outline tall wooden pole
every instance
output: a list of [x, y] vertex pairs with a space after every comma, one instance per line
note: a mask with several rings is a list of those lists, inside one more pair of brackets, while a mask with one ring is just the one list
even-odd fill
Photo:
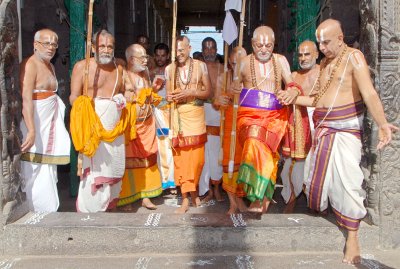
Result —
[[91, 43], [92, 38], [92, 34], [93, 8], [94, 0], [90, 0], [89, 2], [88, 17], [88, 22], [87, 26], [88, 28], [87, 33], [86, 48], [85, 63], [84, 84], [83, 95], [87, 96], [88, 92], [89, 74], [90, 55], [92, 42]]
[[[228, 168], [228, 175], [229, 179], [233, 179], [234, 161], [236, 142], [236, 131], [238, 108], [239, 94], [234, 94], [233, 113], [233, 119], [231, 136], [230, 145], [230, 152]], [[245, 16], [246, 4], [246, 0], [243, 0], [242, 4], [242, 8], [240, 16], [239, 42], [238, 47], [239, 47], [236, 67], [234, 71], [233, 80], [241, 81], [241, 58], [243, 39], [243, 32]]]
[[[229, 46], [227, 42], [224, 42], [224, 70], [223, 83], [221, 91], [221, 95], [222, 95], [226, 94], [228, 82], [228, 62]], [[222, 165], [223, 159], [223, 146], [225, 122], [225, 109], [221, 107], [220, 110], [220, 115], [221, 113], [220, 120], [220, 145], [219, 160], [219, 164]]]
[[[176, 57], [176, 35], [177, 13], [177, 0], [173, 0], [173, 26], [172, 31], [171, 58], [171, 73], [170, 88], [172, 92], [172, 94], [175, 90], [175, 85]], [[175, 103], [176, 102], [172, 101], [170, 107], [169, 129], [169, 138], [171, 139], [173, 138], [174, 126], [174, 121]]]

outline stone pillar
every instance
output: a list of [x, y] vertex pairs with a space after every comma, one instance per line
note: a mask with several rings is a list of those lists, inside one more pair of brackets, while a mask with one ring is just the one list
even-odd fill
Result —
[[18, 66], [18, 42], [19, 24], [16, 0], [0, 0], [0, 101], [0, 126], [1, 130], [0, 135], [0, 149], [1, 153], [0, 158], [0, 223], [3, 225], [14, 221], [18, 219], [28, 212], [25, 194], [21, 192], [21, 179], [19, 174], [20, 168], [20, 147], [21, 141], [19, 141], [19, 123], [21, 119], [21, 97], [19, 91]]
[[[400, 119], [400, 65], [400, 8], [397, 0], [385, 0], [381, 1], [369, 0], [360, 0], [361, 30], [360, 42], [361, 49], [365, 54], [375, 85], [383, 104], [387, 119], [391, 123], [399, 125]], [[385, 249], [398, 248], [400, 244], [400, 143], [398, 135], [393, 137], [392, 143], [380, 152], [376, 151], [377, 133], [377, 127], [370, 116], [366, 119], [365, 156], [363, 163], [366, 173], [368, 200], [367, 208], [372, 224], [379, 225], [380, 233], [380, 239], [379, 246]]]
[[[85, 21], [86, 17], [85, 10], [86, 12], [85, 5], [84, 1], [74, 0], [68, 0], [65, 4], [68, 9], [69, 13], [69, 20], [71, 24], [70, 31], [70, 74], [72, 71], [72, 69], [76, 62], [83, 59], [85, 55], [85, 35], [81, 34], [85, 32]], [[77, 175], [77, 157], [78, 155], [74, 148], [73, 144], [71, 142], [71, 152], [70, 159], [71, 157], [70, 168], [70, 193], [72, 197], [77, 196], [79, 184], [79, 178]]]

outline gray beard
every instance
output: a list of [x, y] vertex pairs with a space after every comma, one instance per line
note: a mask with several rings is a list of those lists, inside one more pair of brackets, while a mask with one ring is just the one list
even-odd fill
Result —
[[132, 68], [132, 70], [134, 73], [138, 73], [146, 70], [147, 68], [146, 66], [137, 64], [135, 63]]
[[272, 55], [272, 53], [268, 53], [267, 55], [262, 55], [260, 51], [257, 55], [257, 57], [260, 62], [265, 62], [269, 61]]
[[97, 62], [98, 63], [102, 65], [108, 64], [112, 62], [114, 58], [114, 54], [108, 55], [101, 55], [103, 56], [97, 55], [95, 52], [95, 58]]
[[316, 63], [315, 59], [314, 61], [310, 62], [312, 63], [307, 64], [303, 64], [299, 63], [299, 66], [300, 64], [301, 69], [305, 70], [309, 70], [313, 68], [313, 67]]

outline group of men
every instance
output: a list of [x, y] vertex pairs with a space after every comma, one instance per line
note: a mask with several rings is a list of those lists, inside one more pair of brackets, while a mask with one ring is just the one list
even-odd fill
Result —
[[[160, 195], [163, 189], [178, 186], [182, 195], [182, 204], [176, 213], [185, 213], [191, 205], [200, 206], [199, 195], [207, 194], [205, 201], [215, 198], [221, 202], [220, 184], [228, 194], [230, 205], [229, 214], [239, 211], [265, 213], [274, 194], [280, 157], [285, 157], [281, 176], [284, 186], [282, 195], [287, 205], [285, 212], [292, 212], [297, 196], [304, 190], [310, 208], [318, 212], [327, 210], [329, 200], [339, 225], [348, 231], [344, 262], [355, 263], [360, 261], [357, 233], [360, 221], [367, 214], [363, 204], [365, 193], [362, 189], [363, 176], [359, 167], [361, 156], [361, 132], [365, 105], [379, 126], [379, 141], [376, 148], [381, 149], [391, 141], [392, 131], [399, 129], [386, 121], [380, 100], [371, 82], [367, 64], [361, 51], [346, 46], [340, 22], [329, 19], [319, 25], [316, 32], [317, 45], [325, 57], [317, 65], [318, 51], [315, 42], [305, 41], [298, 47], [298, 58], [301, 69], [291, 73], [287, 58], [274, 52], [275, 37], [271, 27], [261, 26], [255, 29], [251, 41], [253, 52], [247, 55], [243, 48], [234, 48], [230, 53], [227, 80], [224, 79], [224, 67], [217, 59], [217, 45], [214, 39], [206, 38], [202, 44], [202, 61], [190, 58], [191, 48], [190, 41], [185, 35], [176, 39], [176, 62], [169, 63], [169, 47], [163, 43], [157, 45], [151, 58], [147, 55], [146, 47], [137, 43], [126, 48], [126, 62], [114, 58], [114, 37], [103, 29], [93, 37], [93, 57], [87, 62], [83, 60], [75, 65], [72, 73], [70, 102], [77, 116], [93, 119], [97, 123], [71, 136], [89, 137], [84, 147], [93, 147], [82, 154], [82, 173], [76, 205], [79, 212], [93, 212], [111, 210], [119, 206], [129, 211], [133, 202], [142, 199], [142, 206], [151, 209], [156, 209], [150, 198]], [[46, 29], [35, 34], [33, 56], [23, 62], [21, 70], [21, 85], [23, 100], [23, 113], [22, 174], [25, 180], [25, 188], [32, 210], [56, 211], [58, 207], [56, 164], [63, 164], [69, 161], [69, 141], [67, 132], [62, 124], [64, 106], [55, 93], [57, 86], [54, 69], [50, 61], [56, 51], [58, 38], [54, 32]], [[80, 100], [86, 80], [88, 84], [87, 95], [92, 101], [87, 109]], [[220, 110], [224, 110], [224, 129], [220, 130]], [[230, 157], [231, 144], [235, 144], [235, 155]], [[244, 196], [251, 202], [248, 208], [243, 200]], [[231, 143], [232, 133], [238, 138]], [[233, 123], [237, 124], [236, 130], [232, 129]], [[220, 150], [224, 155], [220, 161]], [[146, 68], [151, 61], [151, 69]]]

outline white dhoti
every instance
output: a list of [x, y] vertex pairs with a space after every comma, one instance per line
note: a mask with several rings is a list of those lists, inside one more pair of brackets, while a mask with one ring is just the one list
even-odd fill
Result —
[[[34, 110], [35, 140], [34, 145], [25, 153], [21, 157], [21, 176], [23, 180], [22, 189], [26, 194], [30, 210], [37, 212], [56, 212], [59, 206], [59, 201], [57, 187], [57, 164], [68, 164], [70, 159], [70, 139], [64, 123], [65, 106], [60, 98], [55, 94], [50, 93], [51, 96], [41, 99], [33, 100]], [[22, 121], [20, 126], [23, 137], [23, 141], [26, 139], [27, 129], [24, 121]], [[48, 96], [49, 92], [39, 91], [34, 91], [34, 94], [44, 94]]]
[[174, 164], [172, 150], [171, 146], [171, 142], [168, 136], [169, 128], [169, 122], [168, 124], [169, 116], [169, 109], [166, 107], [160, 108], [156, 107], [154, 110], [154, 117], [155, 115], [157, 142], [158, 146], [157, 161], [162, 181], [162, 189], [175, 188], [174, 175]]
[[366, 196], [365, 192], [362, 188], [362, 184], [364, 177], [360, 167], [361, 155], [361, 146], [360, 133], [363, 117], [363, 104], [359, 101], [358, 103], [334, 108], [331, 112], [326, 113], [326, 109], [316, 109], [317, 128], [315, 133], [314, 144], [306, 160], [305, 171], [305, 176], [306, 193], [310, 208], [319, 211], [324, 211], [328, 206], [328, 201], [330, 201], [339, 225], [349, 230], [357, 230], [361, 219], [367, 214], [363, 202]]
[[304, 170], [305, 160], [295, 160], [291, 158], [286, 158], [281, 174], [282, 181], [283, 187], [281, 194], [284, 199], [285, 203], [288, 203], [292, 194], [292, 189], [293, 187], [294, 196], [297, 197], [302, 192], [304, 177]]
[[214, 109], [211, 103], [204, 103], [205, 119], [207, 131], [207, 141], [205, 145], [205, 161], [199, 183], [199, 196], [204, 195], [209, 189], [210, 179], [212, 182], [212, 184], [218, 184], [221, 182], [223, 174], [223, 168], [219, 161], [219, 154], [221, 147], [219, 132], [220, 124], [220, 111]]
[[[105, 211], [108, 209], [115, 208], [117, 204], [119, 195], [121, 188], [121, 181], [125, 168], [125, 142], [124, 135], [118, 136], [112, 143], [102, 142], [101, 141], [94, 156], [90, 158], [83, 154], [82, 173], [76, 205], [78, 212], [94, 212]], [[106, 130], [113, 130], [120, 119], [121, 113], [117, 106], [117, 103], [108, 99], [95, 99], [95, 110], [100, 119], [103, 126]]]

